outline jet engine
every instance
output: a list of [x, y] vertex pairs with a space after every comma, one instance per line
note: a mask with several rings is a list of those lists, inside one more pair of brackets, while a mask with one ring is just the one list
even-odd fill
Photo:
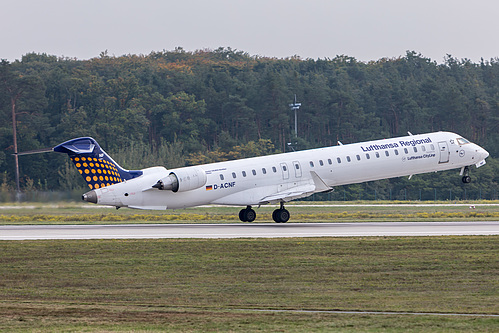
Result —
[[188, 167], [186, 168], [181, 168], [176, 170], [172, 170], [168, 176], [161, 179], [154, 185], [151, 187], [161, 190], [170, 190], [174, 192], [182, 192], [196, 189], [201, 187], [205, 185], [207, 181], [207, 177], [205, 171], [198, 167]]

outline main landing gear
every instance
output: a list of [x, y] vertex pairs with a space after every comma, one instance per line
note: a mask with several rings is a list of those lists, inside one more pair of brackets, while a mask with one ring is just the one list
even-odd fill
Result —
[[[284, 205], [281, 201], [280, 206], [280, 208], [273, 211], [272, 217], [275, 222], [280, 223], [285, 223], [289, 220], [290, 216], [290, 215], [289, 211], [284, 208]], [[239, 211], [239, 219], [243, 222], [252, 222], [256, 219], [256, 214], [254, 210], [248, 205], [247, 207]]]
[[290, 216], [290, 215], [289, 211], [284, 208], [284, 205], [282, 201], [280, 204], [280, 208], [275, 210], [274, 211], [272, 215], [273, 220], [277, 223], [285, 223], [289, 220]]
[[254, 221], [256, 217], [256, 212], [250, 207], [252, 206], [248, 206], [244, 209], [242, 209], [239, 213], [239, 219], [243, 222], [252, 222]]
[[466, 184], [471, 182], [471, 177], [469, 175], [469, 167], [467, 166], [465, 167], [464, 167], [461, 173], [463, 175], [462, 180], [463, 183], [467, 183]]

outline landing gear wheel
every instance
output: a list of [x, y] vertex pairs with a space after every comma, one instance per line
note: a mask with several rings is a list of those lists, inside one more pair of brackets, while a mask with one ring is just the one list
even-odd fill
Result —
[[239, 219], [243, 222], [253, 222], [256, 218], [256, 213], [251, 207], [251, 206], [246, 207], [248, 208], [242, 209], [239, 213]]
[[246, 218], [247, 222], [253, 222], [256, 218], [256, 213], [253, 209], [249, 208], [251, 209], [246, 209]]
[[239, 213], [239, 219], [243, 222], [247, 222], [246, 217], [246, 209], [241, 209]]
[[289, 220], [290, 216], [290, 215], [289, 211], [283, 208], [274, 210], [272, 216], [273, 220], [277, 223], [285, 223]]
[[280, 221], [277, 215], [279, 210], [280, 209], [275, 209], [277, 210], [274, 210], [272, 214], [272, 218], [276, 223], [280, 223]]
[[463, 175], [462, 180], [462, 182], [466, 184], [471, 182], [471, 177], [469, 175], [470, 171], [468, 166], [467, 166], [462, 169], [462, 173], [461, 174]]
[[285, 223], [289, 221], [290, 215], [289, 211], [283, 208], [278, 210], [280, 211], [278, 215], [281, 222], [281, 223]]

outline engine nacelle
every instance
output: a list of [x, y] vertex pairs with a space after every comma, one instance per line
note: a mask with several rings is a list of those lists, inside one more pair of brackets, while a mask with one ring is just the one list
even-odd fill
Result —
[[162, 190], [170, 190], [174, 192], [182, 192], [196, 189], [201, 187], [205, 185], [207, 181], [207, 177], [205, 171], [198, 167], [185, 167], [187, 168], [182, 168], [171, 171], [169, 175], [159, 180], [153, 187]]

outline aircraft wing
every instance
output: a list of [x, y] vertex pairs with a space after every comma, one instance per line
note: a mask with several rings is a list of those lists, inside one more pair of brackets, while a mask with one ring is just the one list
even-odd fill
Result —
[[292, 187], [282, 191], [280, 191], [262, 198], [258, 204], [264, 204], [284, 201], [285, 202], [291, 201], [291, 200], [300, 198], [308, 196], [314, 192], [316, 187], [314, 184], [306, 184], [308, 185], [303, 185]]
[[298, 185], [276, 193], [264, 197], [260, 200], [259, 204], [263, 204], [279, 202], [287, 202], [296, 199], [305, 197], [310, 195], [316, 192], [323, 192], [332, 190], [332, 188], [326, 185], [326, 183], [318, 176], [316, 172], [312, 171], [311, 175], [313, 183]]

